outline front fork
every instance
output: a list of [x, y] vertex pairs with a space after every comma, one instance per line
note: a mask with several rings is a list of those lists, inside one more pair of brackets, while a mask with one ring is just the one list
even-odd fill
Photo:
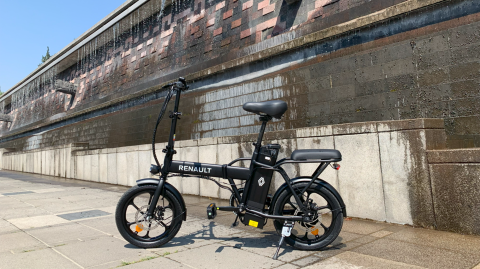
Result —
[[160, 178], [159, 183], [151, 200], [150, 203], [147, 213], [147, 218], [152, 217], [157, 203], [161, 194], [163, 194], [164, 190], [164, 185], [167, 177], [162, 175]]

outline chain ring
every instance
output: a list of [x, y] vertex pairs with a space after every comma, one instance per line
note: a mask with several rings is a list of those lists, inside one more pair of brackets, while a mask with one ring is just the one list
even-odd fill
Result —
[[[142, 229], [142, 230], [149, 231], [153, 230], [159, 226], [158, 222], [153, 219], [153, 218], [149, 221], [145, 219], [145, 214], [148, 210], [149, 205], [144, 205], [138, 209], [135, 215], [135, 222], [138, 224], [136, 225]], [[141, 219], [139, 219], [139, 217], [144, 217]], [[141, 216], [138, 215], [141, 214]]]

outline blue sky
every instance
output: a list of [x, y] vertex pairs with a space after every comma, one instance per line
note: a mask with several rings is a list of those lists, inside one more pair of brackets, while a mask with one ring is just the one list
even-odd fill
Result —
[[25, 1], [11, 0], [0, 0], [0, 83], [1, 91], [5, 92], [37, 68], [42, 56], [46, 54], [47, 46], [49, 46], [51, 55], [59, 51], [83, 33], [127, 0], [91, 0], [73, 1], [47, 0], [39, 1], [29, 0]]

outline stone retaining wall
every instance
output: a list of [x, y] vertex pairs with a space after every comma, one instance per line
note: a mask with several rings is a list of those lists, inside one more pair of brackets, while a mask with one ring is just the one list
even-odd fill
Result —
[[[343, 156], [339, 172], [329, 168], [320, 177], [331, 183], [341, 194], [346, 204], [348, 215], [361, 218], [427, 227], [435, 227], [435, 217], [426, 151], [445, 148], [445, 133], [443, 119], [417, 119], [415, 120], [371, 122], [323, 126], [265, 133], [265, 142], [281, 144], [282, 148], [279, 158], [288, 157], [294, 149], [324, 148], [340, 150]], [[137, 179], [150, 177], [149, 170], [150, 164], [154, 162], [151, 152], [151, 145], [144, 145], [104, 149], [88, 150], [88, 143], [77, 143], [65, 146], [18, 152], [4, 152], [1, 161], [3, 169], [130, 186], [134, 185]], [[223, 164], [240, 157], [251, 156], [256, 134], [178, 141], [176, 145], [177, 154], [174, 159], [198, 162]], [[227, 199], [231, 195], [210, 181], [193, 178], [170, 178], [169, 182], [176, 186], [182, 193]], [[291, 178], [310, 174], [316, 169], [316, 164], [294, 164], [284, 167]], [[272, 192], [285, 181], [277, 174], [271, 188]], [[165, 144], [159, 143], [156, 147], [159, 157]]]

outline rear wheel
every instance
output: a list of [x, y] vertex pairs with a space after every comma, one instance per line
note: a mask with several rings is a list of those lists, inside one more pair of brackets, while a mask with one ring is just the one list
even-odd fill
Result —
[[135, 186], [128, 190], [120, 199], [117, 205], [115, 218], [117, 227], [122, 236], [129, 242], [134, 245], [143, 248], [150, 248], [159, 247], [167, 243], [176, 235], [180, 228], [183, 220], [182, 217], [182, 208], [179, 202], [172, 193], [165, 189], [165, 194], [160, 196], [155, 208], [153, 217], [149, 219], [146, 215], [150, 202], [152, 199], [157, 186], [155, 185], [144, 185], [140, 186]]
[[[296, 222], [290, 237], [284, 239], [287, 243], [296, 248], [306, 250], [318, 250], [326, 247], [336, 239], [340, 232], [343, 225], [343, 213], [339, 202], [333, 194], [321, 185], [313, 183], [306, 191], [301, 199], [303, 203], [310, 207], [315, 209], [313, 221], [306, 223], [302, 221]], [[274, 209], [274, 215], [284, 215], [299, 216], [303, 215], [291, 191], [287, 188], [279, 194], [278, 198], [275, 202]], [[280, 235], [283, 227], [283, 221], [275, 220], [274, 224], [277, 231]], [[302, 183], [294, 184], [294, 189], [296, 189], [298, 195], [308, 183]]]

